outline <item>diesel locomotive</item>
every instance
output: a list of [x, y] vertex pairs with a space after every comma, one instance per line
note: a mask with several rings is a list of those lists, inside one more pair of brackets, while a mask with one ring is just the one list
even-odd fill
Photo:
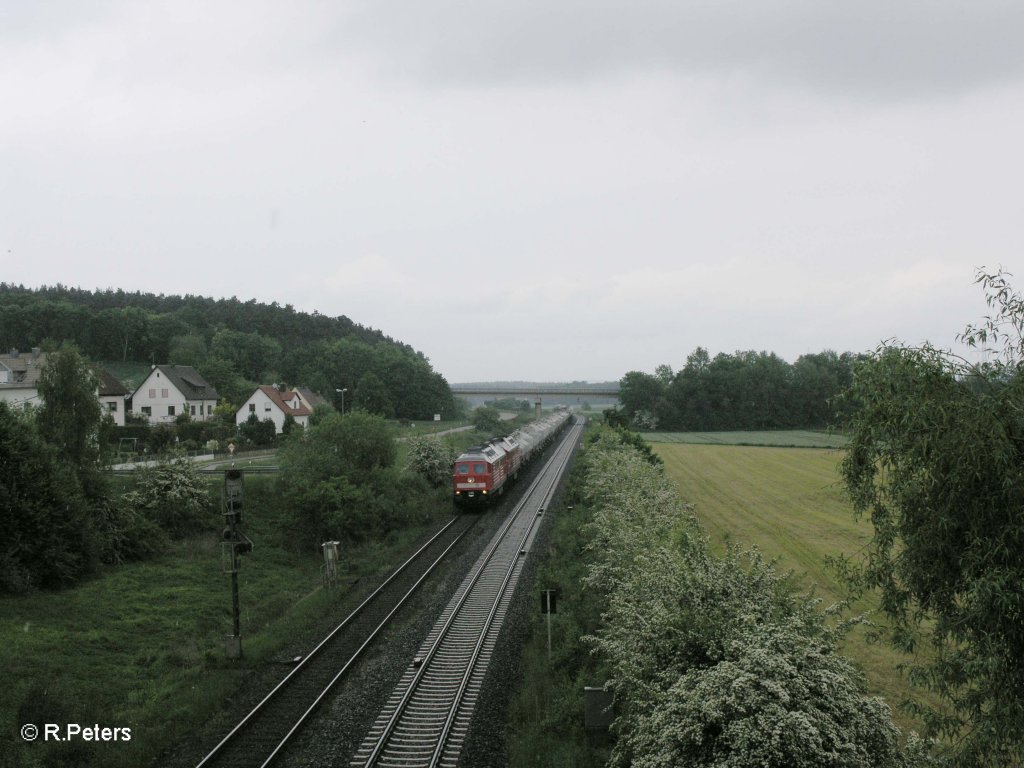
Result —
[[561, 408], [505, 436], [492, 438], [480, 445], [470, 447], [455, 460], [453, 467], [453, 497], [456, 505], [486, 504], [491, 500], [499, 497], [518, 475], [521, 469], [527, 466], [570, 420], [569, 410]]

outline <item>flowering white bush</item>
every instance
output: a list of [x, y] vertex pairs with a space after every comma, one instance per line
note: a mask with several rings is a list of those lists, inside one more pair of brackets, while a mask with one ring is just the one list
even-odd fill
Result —
[[456, 456], [453, 450], [445, 445], [442, 441], [435, 437], [426, 435], [413, 437], [408, 440], [408, 469], [422, 475], [435, 487], [439, 487], [451, 481], [452, 473], [452, 464]]
[[915, 741], [914, 757], [900, 751], [900, 735], [883, 700], [866, 696], [862, 679], [851, 663], [835, 651], [848, 622], [830, 627], [813, 599], [792, 594], [784, 578], [756, 552], [743, 553], [733, 548], [723, 557], [712, 556], [691, 508], [680, 499], [658, 466], [649, 463], [608, 429], [595, 438], [581, 460], [586, 479], [584, 501], [594, 509], [588, 547], [591, 563], [587, 582], [608, 597], [603, 628], [589, 640], [613, 670], [610, 684], [616, 695], [616, 741], [613, 762], [648, 768], [681, 766], [876, 767], [923, 765], [925, 750]]

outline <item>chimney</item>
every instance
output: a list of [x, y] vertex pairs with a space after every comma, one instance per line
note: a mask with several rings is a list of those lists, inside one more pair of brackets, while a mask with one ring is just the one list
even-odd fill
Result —
[[33, 360], [37, 359], [39, 357], [40, 353], [40, 348], [38, 347], [33, 347], [31, 351]]
[[17, 358], [19, 354], [17, 349], [15, 348], [11, 348], [10, 351], [10, 356], [14, 358]]

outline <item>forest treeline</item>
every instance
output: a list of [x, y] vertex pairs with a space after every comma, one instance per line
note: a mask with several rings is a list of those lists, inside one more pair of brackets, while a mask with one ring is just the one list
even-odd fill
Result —
[[620, 382], [621, 417], [624, 422], [635, 428], [685, 431], [752, 430], [823, 427], [836, 423], [844, 414], [845, 404], [838, 396], [852, 384], [854, 364], [864, 355], [828, 351], [800, 356], [792, 365], [773, 353], [749, 351], [718, 354], [712, 358], [706, 349], [699, 347], [687, 357], [684, 368], [675, 373], [669, 365], [659, 365], [653, 374], [636, 371], [628, 372]]
[[231, 405], [239, 406], [259, 384], [306, 385], [339, 405], [338, 389], [347, 389], [347, 407], [360, 405], [360, 398], [378, 414], [403, 418], [428, 418], [437, 412], [451, 414], [455, 404], [446, 380], [432, 368], [428, 359], [410, 346], [342, 316], [333, 317], [296, 311], [293, 306], [197, 296], [158, 295], [120, 290], [92, 291], [62, 286], [30, 288], [0, 282], [0, 349], [48, 348], [72, 341], [86, 357], [96, 361], [193, 365]]

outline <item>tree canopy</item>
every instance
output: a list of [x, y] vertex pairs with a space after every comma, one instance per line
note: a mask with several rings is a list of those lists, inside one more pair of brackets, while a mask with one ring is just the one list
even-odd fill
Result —
[[326, 539], [358, 540], [388, 529], [397, 510], [392, 497], [400, 485], [399, 472], [393, 468], [397, 453], [392, 427], [381, 417], [356, 410], [348, 414], [332, 413], [288, 441], [278, 454], [279, 464], [283, 470], [278, 481], [285, 498], [305, 534], [318, 544]]
[[450, 416], [456, 407], [446, 379], [433, 370], [427, 357], [411, 347], [347, 318], [297, 312], [292, 306], [190, 296], [168, 296], [108, 290], [94, 292], [60, 286], [31, 289], [0, 282], [0, 348], [56, 347], [72, 341], [86, 357], [94, 360], [192, 364], [226, 399], [238, 407], [259, 384], [291, 382], [330, 396], [337, 388], [355, 392], [361, 379], [372, 373], [383, 385], [375, 390], [372, 378], [367, 381], [373, 408], [386, 410], [389, 402], [399, 418], [428, 418], [437, 412]]
[[1024, 760], [1024, 508], [1024, 334], [1024, 302], [1001, 273], [979, 274], [994, 314], [980, 326], [970, 326], [961, 338], [973, 347], [1002, 341], [1002, 350], [988, 349], [995, 360], [978, 366], [928, 344], [917, 348], [888, 343], [856, 367], [848, 400], [854, 407], [846, 423], [853, 439], [841, 469], [858, 514], [869, 514], [874, 532], [863, 564], [847, 564], [853, 585], [881, 590], [881, 606], [891, 622], [891, 642], [910, 653], [925, 639], [931, 650], [910, 665], [911, 678], [937, 691], [951, 707], [946, 711], [920, 709], [932, 731], [947, 737], [959, 765], [1010, 764]]
[[638, 429], [662, 429], [694, 431], [776, 429], [828, 426], [839, 417], [837, 397], [850, 382], [852, 367], [857, 357], [849, 353], [838, 354], [832, 351], [803, 355], [792, 365], [771, 352], [739, 351], [732, 354], [721, 353], [712, 358], [706, 349], [698, 347], [687, 359], [684, 367], [676, 374], [669, 365], [659, 365], [653, 375], [638, 371], [628, 372], [619, 383], [624, 420]]
[[42, 587], [51, 588], [70, 584], [91, 568], [97, 549], [88, 502], [84, 495], [76, 472], [70, 471], [59, 450], [45, 441], [39, 433], [31, 411], [12, 410], [6, 402], [0, 401], [0, 531], [0, 591], [19, 591]]

